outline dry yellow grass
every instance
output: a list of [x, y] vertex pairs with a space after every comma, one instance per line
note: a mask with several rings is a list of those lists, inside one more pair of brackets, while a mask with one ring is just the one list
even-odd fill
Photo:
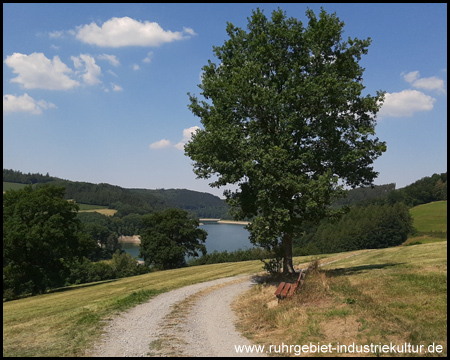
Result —
[[118, 211], [114, 209], [95, 209], [93, 210], [81, 210], [78, 212], [97, 212], [104, 215], [108, 216], [112, 216]]

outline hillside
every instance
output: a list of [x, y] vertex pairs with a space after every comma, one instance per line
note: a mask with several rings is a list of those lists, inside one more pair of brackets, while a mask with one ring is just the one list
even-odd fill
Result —
[[[66, 187], [66, 199], [73, 199], [79, 204], [100, 205], [117, 210], [119, 217], [132, 213], [144, 214], [149, 212], [163, 210], [169, 207], [181, 208], [190, 212], [201, 218], [211, 218], [232, 219], [228, 212], [229, 208], [225, 201], [211, 194], [184, 189], [128, 189], [104, 183], [98, 184], [83, 182], [76, 182], [53, 177], [48, 174], [25, 174], [19, 171], [3, 169], [3, 190], [20, 188], [24, 184], [32, 184], [36, 186], [46, 183], [57, 184]], [[447, 199], [447, 173], [442, 173], [423, 178], [401, 189], [395, 189], [395, 184], [389, 184], [370, 187], [364, 187], [348, 190], [345, 198], [337, 200], [332, 206], [339, 207], [346, 205], [383, 203], [392, 204], [402, 202], [411, 207], [418, 205]]]
[[417, 206], [410, 209], [410, 212], [414, 219], [414, 225], [415, 229], [419, 232], [447, 232], [447, 201], [437, 201], [439, 202], [434, 202]]
[[65, 198], [75, 200], [77, 203], [91, 205], [98, 205], [118, 210], [120, 216], [126, 215], [130, 213], [135, 213], [142, 214], [150, 212], [163, 210], [170, 207], [174, 207], [186, 210], [194, 214], [200, 218], [220, 218], [225, 219], [230, 218], [228, 214], [228, 206], [225, 201], [214, 195], [207, 193], [184, 189], [129, 189], [104, 183], [96, 184], [85, 182], [77, 182], [39, 174], [22, 174], [20, 171], [8, 170], [3, 169], [3, 191], [22, 188], [26, 184], [33, 184], [33, 186], [40, 186], [49, 183], [65, 187], [66, 191]]

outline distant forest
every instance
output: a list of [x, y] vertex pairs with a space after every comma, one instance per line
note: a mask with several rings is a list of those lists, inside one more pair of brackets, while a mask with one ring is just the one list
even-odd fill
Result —
[[[74, 199], [77, 203], [106, 206], [117, 211], [117, 216], [121, 217], [131, 214], [143, 214], [166, 209], [172, 207], [183, 209], [188, 211], [200, 218], [211, 218], [232, 219], [228, 212], [229, 208], [225, 201], [212, 194], [183, 189], [128, 189], [104, 183], [96, 184], [84, 182], [75, 182], [37, 173], [30, 173], [26, 174], [19, 171], [3, 169], [3, 181], [26, 184], [36, 184], [36, 186], [50, 182], [56, 185], [64, 186], [66, 190], [65, 199]], [[338, 207], [354, 205], [392, 205], [400, 202], [410, 207], [435, 201], [447, 200], [447, 172], [440, 174], [434, 174], [430, 177], [425, 177], [403, 188], [395, 190], [395, 183], [379, 186], [359, 188], [347, 191], [346, 197], [335, 202], [332, 207]]]
[[117, 216], [122, 217], [131, 214], [144, 214], [163, 210], [172, 207], [178, 208], [186, 210], [200, 218], [211, 218], [232, 219], [228, 213], [228, 206], [225, 201], [212, 194], [183, 189], [158, 189], [154, 190], [144, 189], [128, 189], [104, 183], [96, 184], [84, 182], [76, 182], [53, 177], [48, 174], [44, 175], [37, 173], [32, 173], [25, 174], [19, 171], [3, 169], [3, 181], [26, 184], [36, 184], [35, 186], [48, 183], [64, 187], [66, 191], [65, 196], [66, 199], [72, 199], [81, 204], [100, 205], [117, 210]]

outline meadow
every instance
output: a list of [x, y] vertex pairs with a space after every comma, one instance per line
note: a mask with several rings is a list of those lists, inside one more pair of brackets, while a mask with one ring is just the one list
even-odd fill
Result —
[[410, 213], [414, 219], [414, 225], [415, 229], [419, 232], [447, 232], [447, 201], [439, 201], [430, 203], [417, 206], [410, 209]]

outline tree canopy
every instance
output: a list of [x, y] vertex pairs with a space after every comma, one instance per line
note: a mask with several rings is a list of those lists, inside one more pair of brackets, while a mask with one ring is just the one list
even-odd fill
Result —
[[316, 221], [337, 214], [329, 205], [344, 194], [343, 186], [371, 185], [377, 174], [370, 164], [386, 150], [386, 144], [375, 137], [376, 115], [383, 101], [384, 94], [379, 90], [375, 96], [362, 95], [364, 88], [362, 76], [364, 69], [359, 65], [362, 55], [367, 54], [370, 39], [342, 38], [344, 23], [334, 14], [328, 14], [322, 9], [318, 18], [311, 9], [305, 13], [309, 20], [306, 27], [297, 19], [288, 17], [281, 9], [273, 12], [270, 20], [258, 8], [248, 20], [247, 31], [228, 23], [226, 30], [229, 38], [222, 46], [213, 48], [219, 64], [209, 61], [203, 68], [202, 82], [199, 86], [204, 101], [190, 94], [190, 110], [199, 118], [204, 128], [197, 131], [185, 146], [185, 152], [194, 162], [194, 171], [199, 178], [217, 177], [210, 185], [216, 187], [232, 184], [237, 185], [237, 191], [228, 190], [224, 193], [236, 219], [251, 217], [252, 221], [248, 227], [253, 244], [283, 252], [283, 271], [292, 273], [292, 236], [302, 231], [304, 221]]
[[25, 293], [30, 293], [34, 294], [42, 292], [49, 288], [63, 285], [71, 262], [80, 257], [89, 253], [96, 245], [92, 239], [80, 233], [80, 221], [76, 218], [78, 208], [76, 204], [63, 199], [65, 189], [49, 185], [38, 189], [32, 189], [31, 185], [19, 190], [10, 190], [3, 194], [3, 292], [8, 291], [8, 297]]
[[144, 225], [141, 235], [140, 256], [144, 259], [146, 266], [153, 266], [159, 269], [168, 269], [181, 267], [186, 265], [185, 256], [199, 256], [200, 251], [204, 256], [206, 253], [206, 248], [204, 244], [207, 236], [207, 231], [198, 228], [199, 224], [198, 220], [189, 218], [188, 212], [178, 209], [172, 208], [161, 212], [157, 212], [141, 217]]

